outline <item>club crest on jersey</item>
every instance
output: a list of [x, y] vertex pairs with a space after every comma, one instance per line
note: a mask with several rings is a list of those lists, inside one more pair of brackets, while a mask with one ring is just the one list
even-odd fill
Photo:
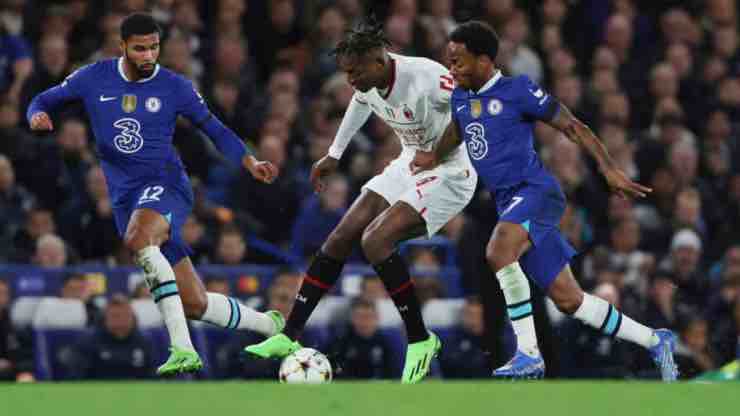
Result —
[[125, 113], [131, 113], [135, 111], [136, 109], [137, 103], [137, 99], [136, 95], [130, 94], [126, 94], [123, 96], [122, 103], [122, 108]]
[[482, 105], [481, 100], [477, 99], [474, 99], [470, 101], [471, 114], [473, 118], [477, 118], [481, 115], [482, 111]]
[[158, 112], [161, 108], [162, 104], [160, 99], [156, 97], [149, 97], [145, 102], [145, 107], [149, 112], [154, 113]]
[[502, 112], [503, 106], [500, 100], [496, 99], [491, 99], [488, 104], [488, 112], [492, 115], [497, 115]]
[[414, 119], [414, 115], [412, 111], [408, 106], [409, 105], [404, 104], [403, 111], [403, 113], [406, 119], [410, 121], [413, 121]]

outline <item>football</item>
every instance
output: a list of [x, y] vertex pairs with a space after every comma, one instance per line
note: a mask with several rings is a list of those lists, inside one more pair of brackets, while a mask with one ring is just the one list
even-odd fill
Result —
[[303, 348], [286, 357], [282, 362], [279, 372], [279, 379], [281, 383], [296, 384], [319, 384], [332, 382], [332, 367], [327, 357], [319, 351], [309, 348]]

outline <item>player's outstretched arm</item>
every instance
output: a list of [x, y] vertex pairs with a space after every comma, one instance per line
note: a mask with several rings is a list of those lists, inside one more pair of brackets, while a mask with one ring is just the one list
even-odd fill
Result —
[[338, 167], [339, 161], [347, 147], [360, 128], [365, 124], [371, 113], [370, 107], [364, 99], [359, 93], [355, 93], [346, 111], [333, 142], [327, 152], [329, 153], [313, 164], [310, 174], [310, 180], [315, 192], [318, 193], [322, 191], [324, 187], [324, 178], [334, 173]]
[[597, 162], [601, 172], [605, 177], [608, 184], [614, 191], [623, 197], [644, 197], [653, 190], [652, 189], [632, 181], [626, 175], [616, 164], [601, 141], [596, 137], [592, 130], [573, 115], [568, 108], [561, 103], [558, 111], [549, 124], [562, 132], [572, 141], [584, 147]]
[[452, 120], [448, 125], [441, 138], [432, 151], [425, 151], [417, 150], [414, 158], [411, 162], [409, 167], [413, 175], [423, 171], [432, 169], [451, 154], [450, 153], [459, 146], [462, 141], [458, 133], [458, 127], [456, 121]]
[[35, 131], [48, 131], [53, 130], [53, 124], [49, 114], [56, 108], [65, 102], [81, 98], [82, 94], [82, 79], [88, 71], [89, 66], [79, 69], [71, 74], [60, 84], [44, 91], [34, 97], [31, 102], [26, 112], [26, 117], [31, 129]]

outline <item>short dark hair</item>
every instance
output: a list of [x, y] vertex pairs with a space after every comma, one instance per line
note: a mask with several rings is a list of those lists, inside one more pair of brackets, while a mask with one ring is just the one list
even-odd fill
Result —
[[366, 21], [360, 23], [351, 29], [345, 32], [344, 38], [340, 41], [332, 52], [335, 56], [362, 55], [374, 49], [383, 47], [390, 46], [390, 42], [386, 36], [381, 25], [376, 22], [372, 17]]
[[467, 50], [475, 56], [486, 55], [492, 60], [495, 60], [499, 47], [499, 39], [494, 29], [488, 24], [482, 21], [473, 20], [464, 23], [458, 26], [450, 35], [450, 39], [452, 42], [464, 44]]
[[120, 31], [121, 39], [125, 41], [134, 35], [148, 35], [154, 33], [158, 33], [161, 37], [162, 32], [160, 27], [156, 21], [151, 15], [142, 13], [135, 13], [126, 17], [121, 24]]

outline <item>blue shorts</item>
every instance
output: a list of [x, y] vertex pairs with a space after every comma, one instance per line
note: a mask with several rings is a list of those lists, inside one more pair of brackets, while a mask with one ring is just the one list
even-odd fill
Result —
[[192, 255], [192, 251], [182, 238], [181, 233], [182, 227], [192, 210], [193, 202], [192, 190], [188, 183], [170, 183], [159, 180], [153, 180], [143, 185], [132, 189], [113, 209], [116, 226], [120, 236], [124, 237], [130, 218], [136, 209], [148, 208], [159, 212], [170, 224], [170, 237], [161, 247], [162, 252], [173, 267], [183, 258]]
[[499, 220], [522, 225], [528, 233], [533, 246], [520, 258], [519, 262], [527, 276], [535, 281], [545, 292], [563, 268], [577, 252], [563, 237], [559, 229], [559, 224], [566, 207], [566, 200], [558, 182], [551, 174], [545, 173], [515, 186], [495, 190], [496, 204]]

